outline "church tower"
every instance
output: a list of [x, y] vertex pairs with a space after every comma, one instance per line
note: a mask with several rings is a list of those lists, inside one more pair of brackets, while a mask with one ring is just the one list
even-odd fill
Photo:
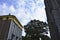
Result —
[[60, 1], [58, 0], [44, 0], [46, 13], [47, 17], [47, 19], [49, 26], [51, 38], [53, 40], [60, 40]]

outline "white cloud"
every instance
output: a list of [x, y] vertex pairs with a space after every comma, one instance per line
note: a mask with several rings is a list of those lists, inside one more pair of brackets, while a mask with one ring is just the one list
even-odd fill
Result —
[[16, 10], [13, 6], [12, 4], [10, 7], [8, 6], [4, 3], [1, 5], [0, 6], [0, 15], [8, 15], [10, 13], [15, 13], [16, 11]]
[[8, 8], [5, 3], [2, 5], [0, 5], [0, 15], [3, 15], [4, 13], [4, 15], [8, 13]]
[[[25, 0], [23, 1], [23, 0], [18, 0], [16, 2], [18, 6], [17, 6], [17, 9], [15, 9], [13, 5], [9, 6], [5, 4], [4, 2], [3, 5], [0, 5], [0, 15], [2, 15], [3, 14], [5, 15], [11, 13], [12, 15], [15, 15], [20, 21], [22, 23], [22, 25], [24, 25], [27, 24], [30, 20], [32, 20], [32, 19], [36, 19], [41, 21], [44, 21], [45, 22], [46, 21], [46, 14], [45, 14], [45, 10], [44, 10], [45, 6], [40, 7], [41, 5], [44, 5], [43, 0], [39, 0], [37, 1], [37, 0], [35, 0], [35, 2], [33, 0], [28, 0], [27, 1]], [[37, 4], [40, 3], [40, 6]], [[3, 13], [1, 14], [1, 13]], [[31, 2], [30, 2], [31, 1]], [[36, 3], [35, 2], [36, 2]], [[27, 3], [27, 4], [26, 4]]]
[[2, 5], [0, 6], [4, 9], [7, 8], [6, 4], [5, 3]]
[[16, 10], [12, 4], [9, 8], [10, 11], [15, 13], [16, 11]]
[[[44, 5], [43, 0], [38, 0], [36, 3], [32, 0], [29, 1], [29, 0], [27, 0], [27, 2], [28, 4], [25, 4], [26, 3], [26, 1], [24, 0], [23, 2], [22, 0], [18, 1], [18, 6], [20, 7], [17, 9], [17, 12], [18, 14], [17, 15], [20, 16], [21, 19], [22, 19], [22, 24], [24, 25], [29, 22], [31, 19], [37, 19], [37, 20], [40, 20], [46, 22], [47, 19], [46, 19], [46, 14], [45, 14], [45, 11], [44, 8], [45, 8], [45, 6], [42, 6], [40, 7], [40, 6], [38, 6], [38, 3], [40, 2], [40, 5]], [[27, 8], [25, 8], [26, 6]], [[31, 3], [30, 2], [31, 1]], [[37, 3], [37, 4], [36, 3]], [[29, 5], [28, 5], [29, 4]]]
[[[17, 3], [17, 9], [15, 9], [13, 5], [10, 5], [10, 6], [6, 5], [6, 3], [4, 3], [2, 5], [0, 5], [0, 15], [4, 14], [5, 15], [5, 14], [9, 14], [10, 13], [18, 17], [17, 17], [20, 21], [22, 23], [22, 25], [24, 25], [29, 22], [31, 19], [37, 19], [37, 20], [40, 20], [45, 22], [46, 21], [46, 14], [45, 14], [45, 10], [44, 10], [45, 6], [41, 6], [41, 5], [44, 5], [43, 0], [38, 0], [39, 1], [35, 0], [35, 3], [34, 0], [25, 0], [23, 1], [23, 0], [18, 0], [16, 2]], [[39, 3], [40, 3], [40, 4]], [[39, 4], [39, 5], [38, 4]], [[40, 5], [40, 6], [39, 6]]]

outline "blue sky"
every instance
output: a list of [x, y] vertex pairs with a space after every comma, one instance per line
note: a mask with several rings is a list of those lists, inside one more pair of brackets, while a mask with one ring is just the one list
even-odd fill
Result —
[[0, 0], [0, 15], [9, 15], [7, 14], [11, 13], [11, 15], [15, 15], [21, 23], [23, 26], [27, 24], [29, 21], [34, 19], [39, 20], [45, 22], [47, 22], [47, 20], [45, 12], [44, 0]]
[[13, 15], [14, 15], [18, 18], [22, 25], [26, 25], [29, 21], [35, 19], [46, 22], [47, 19], [46, 18], [45, 12], [44, 7], [45, 9], [44, 2], [43, 0], [0, 0], [0, 15], [6, 15], [7, 13], [7, 16], [10, 12], [12, 16]]

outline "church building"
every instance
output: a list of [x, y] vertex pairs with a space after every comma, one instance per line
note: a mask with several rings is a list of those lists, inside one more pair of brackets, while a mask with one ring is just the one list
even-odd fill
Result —
[[13, 15], [3, 15], [5, 16], [0, 16], [0, 40], [22, 40], [22, 29], [23, 27], [16, 17]]

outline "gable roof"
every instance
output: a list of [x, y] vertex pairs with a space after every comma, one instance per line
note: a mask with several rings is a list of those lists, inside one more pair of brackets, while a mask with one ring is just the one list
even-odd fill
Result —
[[2, 15], [4, 16], [0, 16], [0, 18], [4, 19], [2, 20], [8, 20], [6, 19], [14, 21], [18, 26], [18, 27], [22, 29], [23, 27], [16, 17], [13, 15]]

